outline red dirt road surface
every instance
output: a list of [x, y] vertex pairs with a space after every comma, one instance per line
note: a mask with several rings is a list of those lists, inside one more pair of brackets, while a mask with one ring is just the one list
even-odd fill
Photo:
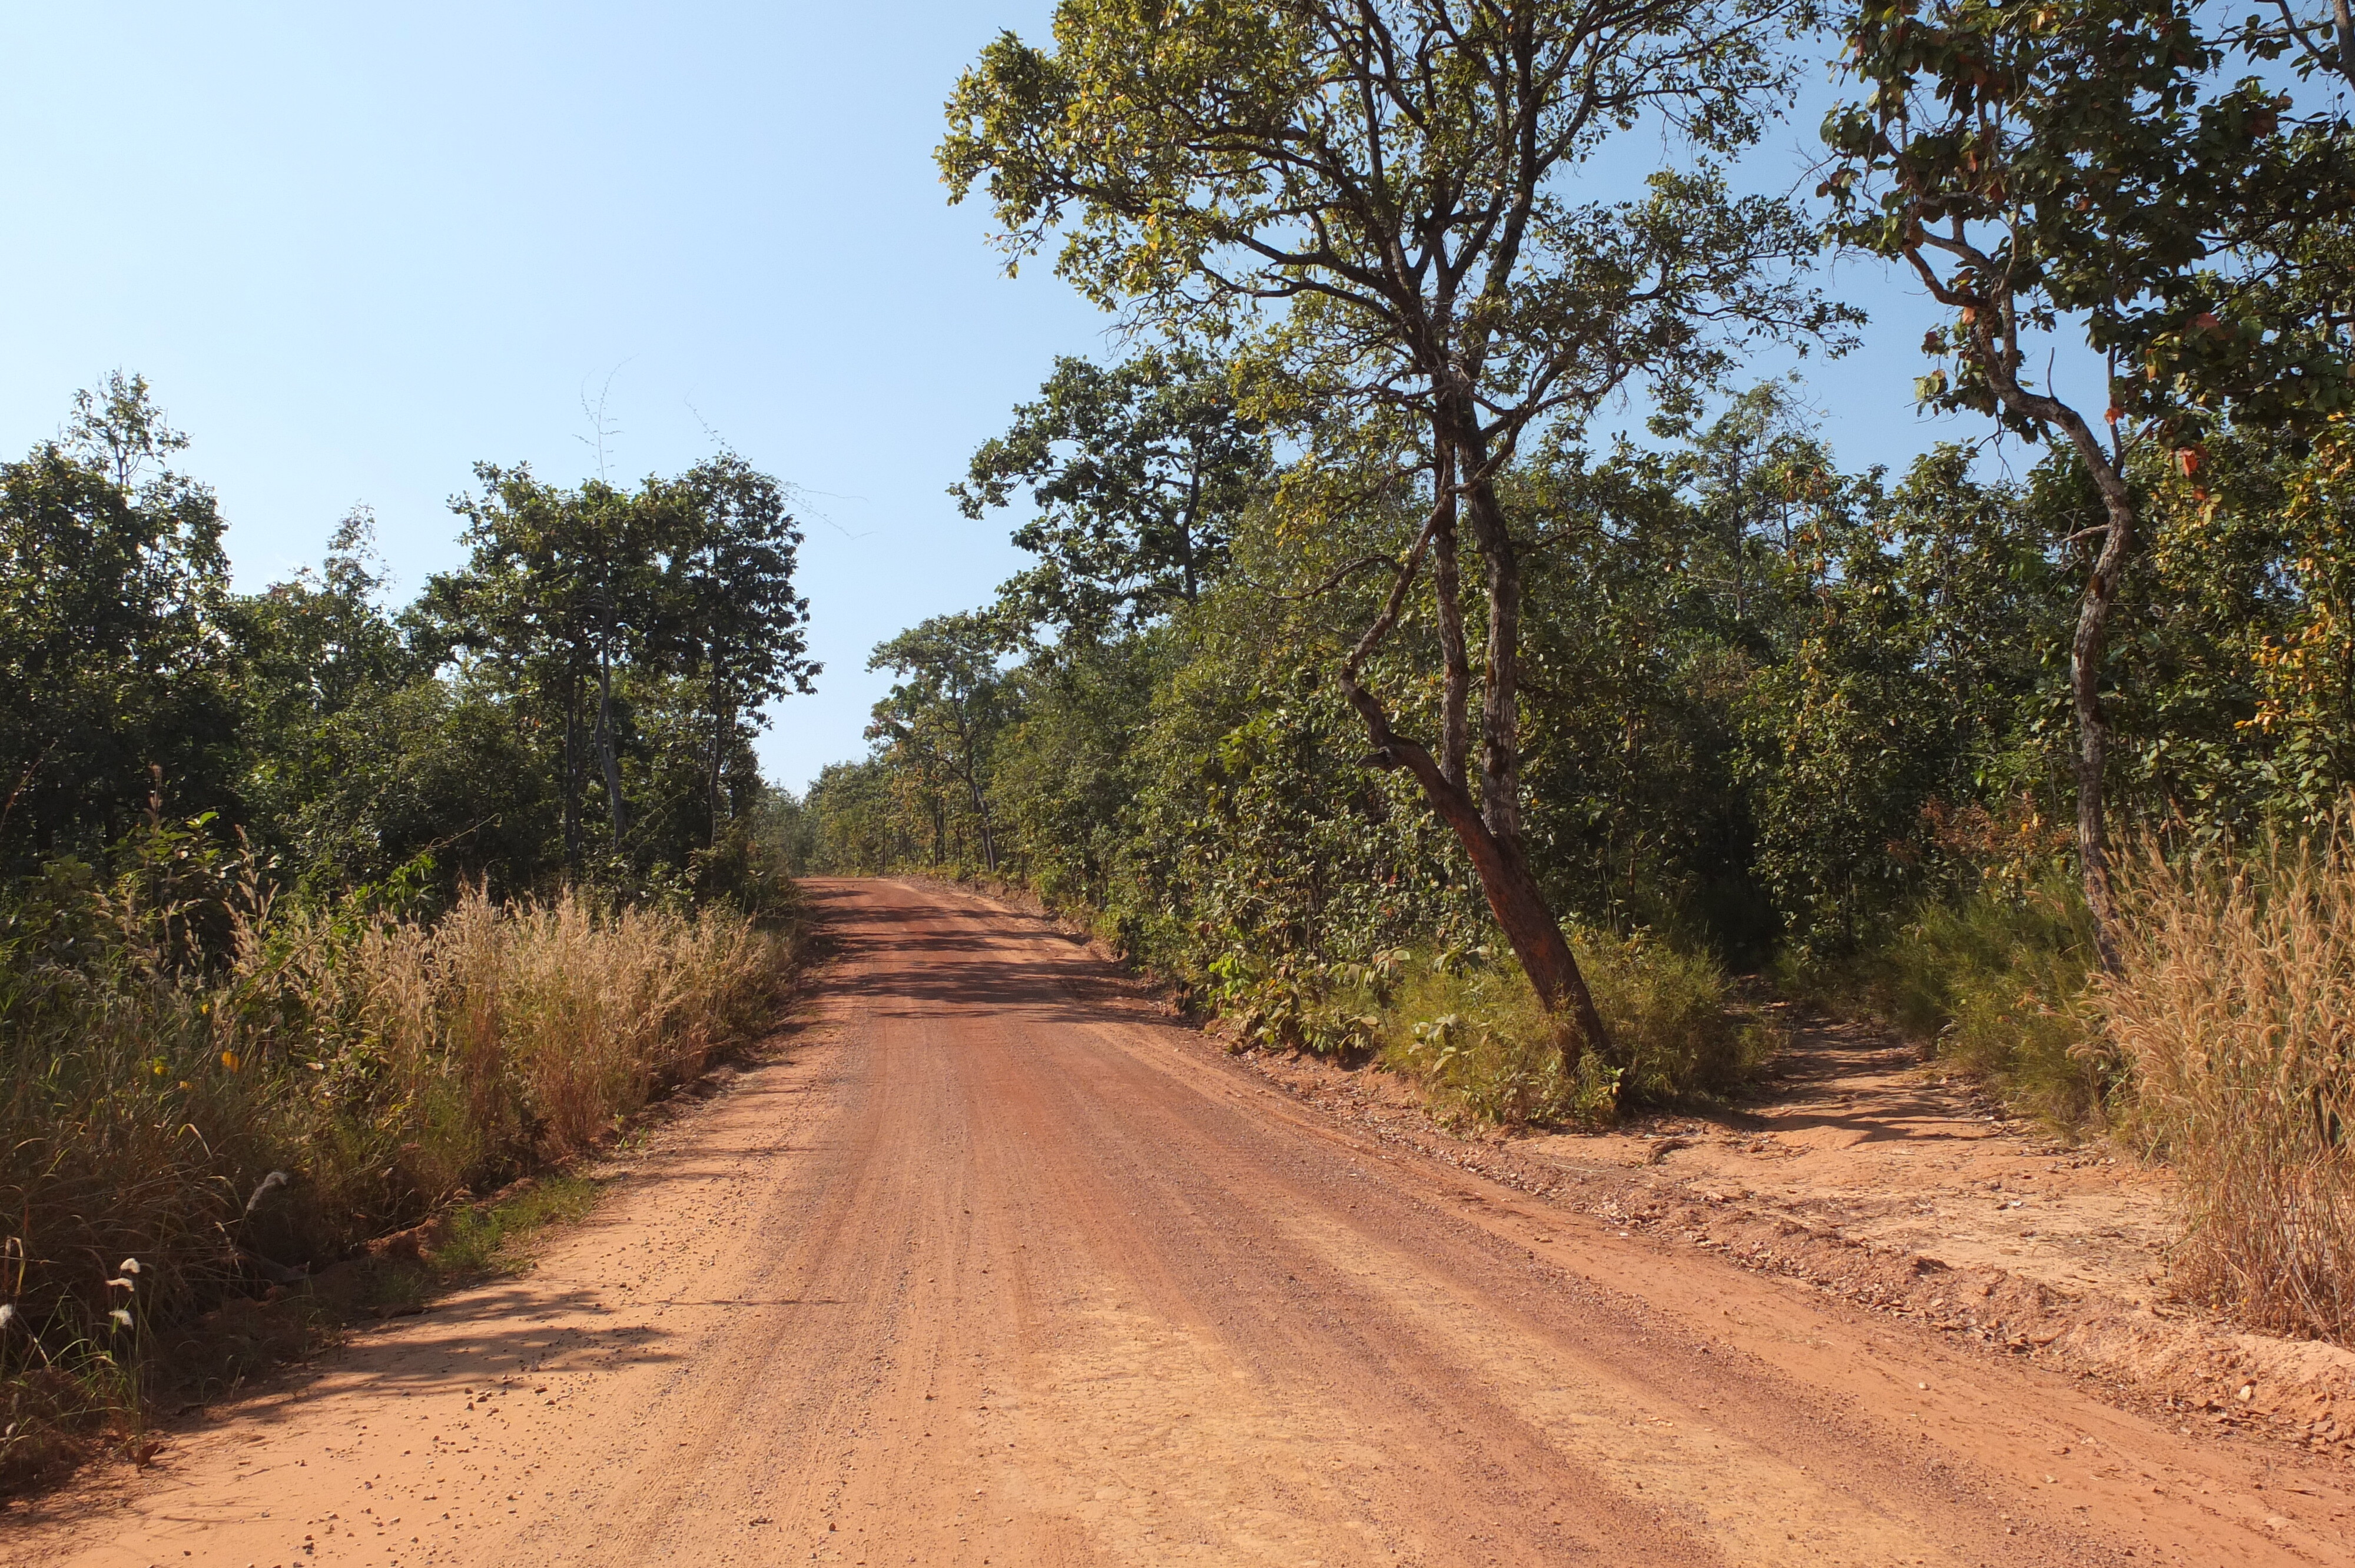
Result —
[[979, 899], [888, 881], [815, 883], [840, 947], [812, 1023], [784, 1054], [670, 1126], [586, 1223], [554, 1238], [537, 1267], [358, 1338], [301, 1385], [262, 1393], [171, 1441], [154, 1469], [89, 1486], [0, 1523], [0, 1561], [84, 1564], [2271, 1564], [2352, 1561], [2344, 1469], [2272, 1446], [2195, 1439], [2104, 1404], [2055, 1372], [1966, 1351], [1799, 1287], [1638, 1238], [1331, 1124], [1155, 1014], [1068, 936]]

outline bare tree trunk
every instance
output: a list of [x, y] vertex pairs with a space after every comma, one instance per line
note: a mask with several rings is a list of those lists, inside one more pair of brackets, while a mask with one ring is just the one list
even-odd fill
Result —
[[993, 829], [990, 821], [986, 797], [978, 782], [977, 775], [968, 761], [965, 778], [975, 815], [976, 827], [985, 858], [986, 868], [994, 877], [997, 867]]
[[959, 763], [956, 771], [967, 787], [987, 871], [994, 876], [996, 871], [996, 853], [986, 795], [979, 779], [980, 765], [975, 749], [973, 728], [961, 696], [956, 708]]
[[[1564, 936], [1518, 843], [1501, 840], [1493, 832], [1467, 789], [1446, 778], [1426, 747], [1395, 733], [1380, 704], [1348, 671], [1342, 676], [1345, 694], [1366, 724], [1375, 746], [1372, 760], [1378, 766], [1405, 768], [1414, 776], [1444, 821], [1455, 832], [1472, 862], [1490, 909], [1537, 992], [1550, 1012], [1570, 1013], [1581, 1038], [1578, 1044], [1599, 1051], [1608, 1048], [1608, 1035]], [[1574, 1064], [1577, 1047], [1564, 1051], [1565, 1067]]]
[[2050, 396], [2030, 393], [2018, 383], [2016, 353], [1984, 324], [1974, 336], [1975, 346], [1998, 394], [2010, 408], [2061, 429], [2099, 491], [2105, 513], [2101, 547], [2086, 584], [2071, 647], [2071, 688], [2077, 731], [2077, 839], [2084, 893], [2094, 919], [2096, 951], [2104, 969], [2114, 975], [2123, 970], [2105, 798], [2108, 728], [2101, 699], [2108, 617], [2135, 541], [2136, 509], [2118, 454], [2105, 449], [2086, 420], [2073, 408]]
[[612, 690], [610, 664], [601, 650], [599, 669], [600, 691], [595, 738], [609, 798], [609, 808], [614, 845], [618, 848], [628, 825], [616, 750], [612, 708]]
[[1479, 767], [1481, 816], [1490, 831], [1501, 840], [1518, 845], [1523, 833], [1518, 795], [1518, 655], [1522, 587], [1519, 561], [1491, 487], [1483, 482], [1474, 486], [1465, 509], [1487, 569], [1488, 625], [1487, 656], [1484, 662]]
[[2104, 485], [2107, 519], [2103, 531], [2103, 545], [2086, 585], [2071, 651], [2071, 685], [2079, 738], [2076, 764], [2078, 842], [2087, 903], [2094, 917], [2096, 948], [2104, 968], [2113, 975], [2123, 969], [2117, 938], [2118, 918], [2105, 806], [2107, 733], [2101, 695], [2107, 620], [2132, 543], [2133, 513], [2121, 481], [2115, 502]]
[[1438, 632], [1444, 661], [1443, 708], [1440, 753], [1437, 760], [1443, 776], [1459, 787], [1465, 784], [1468, 752], [1468, 694], [1470, 677], [1462, 612], [1456, 517], [1455, 469], [1452, 450], [1444, 449], [1434, 464], [1434, 516], [1432, 548]]
[[[2077, 409], [2048, 392], [2032, 391], [2019, 381], [2017, 300], [2006, 293], [1985, 298], [1962, 293], [1944, 283], [1916, 245], [1907, 257], [1940, 303], [1961, 308], [1968, 336], [1965, 348], [1986, 375], [1990, 387], [2008, 412], [2063, 432], [2097, 487], [2104, 507], [2103, 544], [2085, 588], [2071, 650], [2071, 689], [2079, 740], [2076, 764], [2077, 837], [2084, 892], [2094, 920], [2097, 954], [2105, 970], [2116, 974], [2123, 969], [2105, 801], [2107, 730], [2100, 696], [2108, 617], [2134, 543], [2136, 512], [2114, 426], [2109, 450]], [[1963, 260], [1988, 277], [2002, 274], [1991, 260], [1960, 238], [1961, 218], [1955, 218], [1956, 235], [1952, 239], [1925, 234], [1921, 241]]]

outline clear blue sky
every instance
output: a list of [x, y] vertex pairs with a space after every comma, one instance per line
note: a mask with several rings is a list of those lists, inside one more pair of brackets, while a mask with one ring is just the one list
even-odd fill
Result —
[[[753, 5], [11, 5], [0, 24], [10, 83], [0, 108], [10, 188], [0, 254], [0, 450], [19, 451], [59, 427], [72, 392], [117, 367], [143, 372], [194, 444], [183, 465], [219, 491], [239, 584], [256, 588], [316, 558], [332, 524], [357, 502], [372, 506], [402, 595], [460, 558], [446, 503], [477, 459], [527, 461], [558, 481], [594, 471], [581, 401], [606, 391], [615, 477], [677, 471], [709, 452], [717, 435], [809, 496], [804, 582], [813, 605], [822, 693], [780, 704], [762, 753], [773, 779], [800, 789], [824, 762], [853, 757], [880, 680], [861, 668], [872, 644], [923, 616], [977, 604], [1018, 564], [1003, 522], [966, 523], [943, 492], [1060, 353], [1102, 353], [1106, 323], [1038, 265], [1004, 279], [979, 207], [948, 207], [930, 157], [954, 75], [1000, 27], [1042, 35], [1046, 0], [1012, 4]], [[1868, 266], [1838, 276], [1879, 318], [1870, 349], [1812, 380], [1844, 461], [1900, 462], [1935, 438], [1980, 432], [1913, 418], [1921, 306]], [[1756, 165], [1795, 178], [1818, 108]]]

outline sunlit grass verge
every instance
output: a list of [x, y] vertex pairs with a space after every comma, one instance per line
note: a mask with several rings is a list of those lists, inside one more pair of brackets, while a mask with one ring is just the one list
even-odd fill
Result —
[[1380, 1044], [1383, 1063], [1419, 1080], [1443, 1118], [1501, 1125], [1539, 1121], [1607, 1126], [1625, 1108], [1716, 1105], [1756, 1073], [1780, 1044], [1779, 1033], [1736, 1001], [1723, 970], [1705, 955], [1678, 950], [1648, 936], [1579, 931], [1572, 943], [1611, 1042], [1604, 1052], [1563, 1051], [1565, 1020], [1546, 1012], [1517, 967], [1438, 960], [1409, 966], [1388, 1000]]
[[521, 1265], [527, 1260], [532, 1241], [549, 1225], [574, 1221], [587, 1214], [601, 1192], [598, 1183], [581, 1176], [557, 1174], [531, 1182], [500, 1200], [458, 1210], [429, 1255], [432, 1268], [443, 1277], [461, 1278]]
[[2210, 851], [2169, 861], [2149, 852], [2134, 867], [2123, 974], [2096, 982], [2093, 999], [2109, 1044], [2133, 1071], [2137, 1096], [2128, 1127], [2176, 1169], [2186, 1228], [2173, 1264], [2179, 1287], [2274, 1332], [2347, 1340], [2355, 1337], [2355, 847], [2346, 822], [2313, 842], [2272, 842], [2240, 859]]
[[[334, 910], [276, 908], [251, 885], [219, 879], [204, 898], [152, 898], [155, 876], [111, 886], [61, 873], [7, 908], [0, 947], [0, 1486], [45, 1467], [93, 1427], [135, 1439], [146, 1394], [180, 1382], [200, 1351], [187, 1331], [208, 1309], [272, 1291], [302, 1293], [314, 1270], [468, 1198], [592, 1148], [653, 1097], [772, 1024], [791, 976], [797, 938], [730, 914], [603, 908], [580, 895], [501, 906], [471, 893], [432, 922]], [[496, 1258], [508, 1222], [463, 1221], [451, 1240], [457, 1257]], [[560, 1183], [526, 1206], [570, 1202]]]
[[2122, 1086], [2114, 1058], [2092, 1048], [2099, 1026], [2086, 1004], [2086, 989], [2097, 964], [2091, 918], [2073, 872], [2052, 871], [2024, 884], [1991, 876], [1965, 896], [1928, 902], [1883, 940], [1840, 965], [1783, 976], [1787, 990], [1823, 1000], [1840, 1011], [1865, 1011], [1933, 1048], [1940, 1060], [1983, 1082], [2009, 1104], [2063, 1130], [2080, 1131], [2105, 1122]]
[[1547, 1012], [1517, 966], [1486, 948], [1382, 951], [1365, 962], [1260, 961], [1233, 949], [1210, 962], [1205, 997], [1237, 1044], [1371, 1059], [1422, 1084], [1434, 1110], [1445, 1119], [1500, 1125], [1539, 1122], [1606, 1126], [1625, 1108], [1720, 1104], [1778, 1048], [1780, 1034], [1735, 999], [1723, 970], [1708, 957], [1683, 951], [1647, 936], [1580, 931], [1572, 941], [1611, 1040], [1604, 1051], [1564, 1050], [1566, 1021]]

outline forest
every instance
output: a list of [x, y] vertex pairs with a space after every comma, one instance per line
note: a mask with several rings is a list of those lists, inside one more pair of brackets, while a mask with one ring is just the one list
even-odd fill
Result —
[[[1037, 255], [1123, 323], [1127, 355], [1060, 360], [951, 492], [976, 524], [1004, 518], [1032, 563], [986, 600], [881, 642], [869, 757], [827, 769], [806, 801], [816, 864], [846, 872], [935, 871], [1021, 885], [1219, 1015], [1236, 1047], [1322, 1052], [1412, 1075], [1448, 1114], [1479, 1121], [1606, 1123], [1627, 1108], [1721, 1102], [1776, 1048], [1757, 1001], [1788, 997], [1902, 1028], [2073, 1135], [2113, 1129], [2183, 1163], [2214, 1288], [2279, 1323], [2339, 1333], [2355, 1322], [2346, 1033], [2355, 563], [2355, 230], [2345, 26], [2179, 4], [2001, 4], [1145, 6], [1072, 0], [1046, 48], [1004, 37], [958, 82], [938, 159], [954, 198], [987, 203], [1011, 267]], [[1846, 464], [1806, 387], [1875, 330], [1825, 270], [1839, 258], [1886, 261], [1938, 311], [1910, 398], [1956, 433], [1900, 471]], [[1828, 59], [1835, 81], [1810, 192], [1740, 174]], [[1626, 160], [1656, 171], [1609, 195]]]

